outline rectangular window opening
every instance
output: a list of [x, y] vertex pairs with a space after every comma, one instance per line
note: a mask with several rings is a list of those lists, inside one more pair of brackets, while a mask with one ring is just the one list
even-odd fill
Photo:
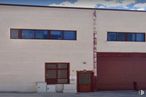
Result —
[[46, 63], [45, 66], [45, 80], [47, 84], [69, 84], [69, 63]]
[[145, 40], [145, 33], [139, 33], [125, 32], [108, 32], [107, 35], [107, 41], [125, 41], [129, 42], [127, 41], [132, 42], [144, 42]]
[[36, 39], [47, 40], [76, 40], [76, 31], [62, 30], [44, 30], [30, 29], [10, 29], [10, 39], [34, 39], [38, 40]]

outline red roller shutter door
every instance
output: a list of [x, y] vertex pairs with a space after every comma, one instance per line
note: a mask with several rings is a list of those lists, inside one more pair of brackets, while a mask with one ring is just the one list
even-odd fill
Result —
[[146, 53], [97, 53], [97, 89], [100, 90], [115, 90], [136, 89], [134, 88], [142, 89], [146, 89]]

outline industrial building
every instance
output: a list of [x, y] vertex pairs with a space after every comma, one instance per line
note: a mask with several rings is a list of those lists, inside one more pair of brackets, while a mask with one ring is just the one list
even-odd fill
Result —
[[137, 11], [104, 9], [84, 8], [55, 7], [40, 6], [24, 5], [4, 4], [0, 4], [0, 91], [13, 92], [84, 92], [88, 92], [104, 90], [131, 90], [146, 89], [146, 38], [145, 40], [146, 32], [146, 11]]

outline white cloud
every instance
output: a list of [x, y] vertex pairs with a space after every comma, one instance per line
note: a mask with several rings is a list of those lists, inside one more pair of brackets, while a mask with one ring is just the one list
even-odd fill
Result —
[[139, 4], [135, 4], [134, 7], [135, 8], [138, 10], [144, 10], [146, 7], [146, 3], [137, 3]]
[[85, 1], [81, 0], [76, 1], [78, 2], [72, 3], [68, 1], [63, 2], [59, 4], [60, 5], [53, 3], [55, 4], [51, 4], [48, 6], [59, 6], [72, 7], [84, 7], [95, 8], [97, 3], [97, 0], [87, 0]]
[[145, 8], [136, 8], [136, 10], [145, 10]]
[[[124, 9], [139, 10], [144, 10], [146, 7], [146, 3], [140, 3], [135, 4], [136, 2], [134, 1], [136, 0], [121, 0], [121, 2], [117, 2], [117, 0], [78, 0], [78, 1], [74, 3], [68, 2], [70, 1], [65, 1], [59, 4], [55, 4], [55, 3], [48, 5], [51, 6], [57, 6], [72, 7], [80, 7], [91, 8], [95, 8], [98, 4], [98, 8], [120, 8]], [[128, 5], [130, 4], [134, 4], [132, 7], [129, 8]]]
[[116, 7], [121, 6], [119, 7], [127, 8], [127, 4], [128, 5], [136, 2], [133, 0], [124, 0], [120, 3], [121, 2], [117, 2], [117, 0], [78, 0], [77, 2], [73, 3], [72, 3], [68, 1], [63, 2], [59, 4], [60, 5], [53, 3], [55, 4], [51, 4], [48, 6], [58, 6], [73, 7], [84, 7], [95, 8], [97, 4], [104, 5], [102, 6], [98, 6], [101, 8], [105, 8], [105, 7], [109, 8]]
[[98, 1], [97, 4], [101, 4], [109, 8], [114, 7], [118, 7], [119, 6], [125, 8], [127, 8], [127, 5], [134, 3], [136, 2], [133, 0], [124, 0], [120, 3], [121, 2], [117, 2], [117, 0], [108, 1], [107, 3], [107, 0], [96, 0]]

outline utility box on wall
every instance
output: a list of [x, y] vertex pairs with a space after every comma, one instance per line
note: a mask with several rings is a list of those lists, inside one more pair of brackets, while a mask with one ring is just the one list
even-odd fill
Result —
[[64, 84], [57, 84], [55, 88], [56, 92], [59, 93], [63, 93], [64, 88]]
[[38, 93], [42, 93], [46, 92], [46, 88], [47, 90], [46, 86], [47, 88], [46, 82], [36, 82], [37, 91]]

